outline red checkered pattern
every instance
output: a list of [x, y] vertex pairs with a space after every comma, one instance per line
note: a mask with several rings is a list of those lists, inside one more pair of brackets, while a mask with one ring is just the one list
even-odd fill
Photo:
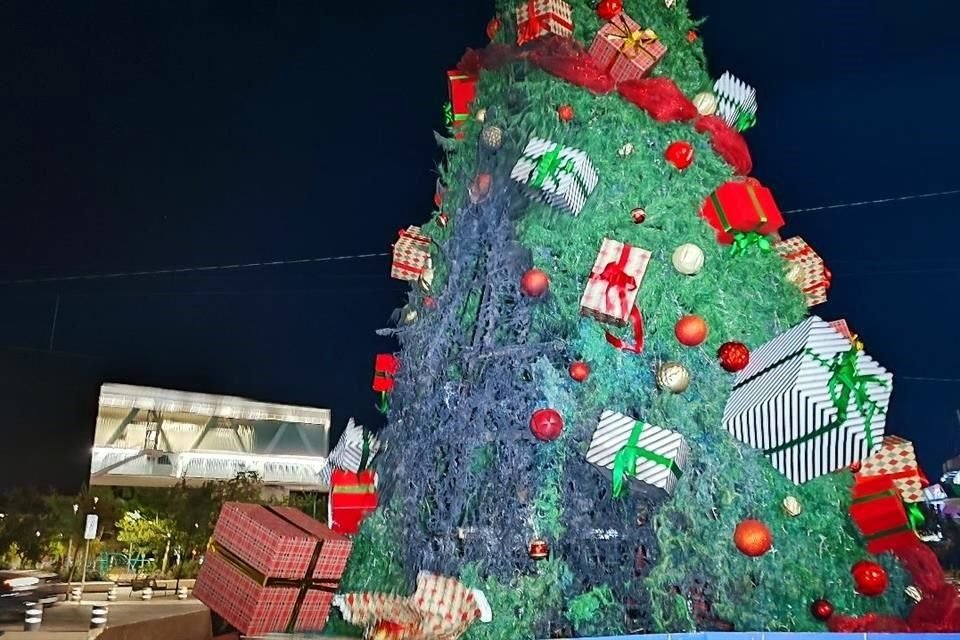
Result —
[[599, 66], [618, 82], [639, 79], [648, 74], [667, 53], [667, 48], [652, 31], [646, 30], [626, 14], [621, 13], [617, 18], [603, 25], [597, 33], [591, 46], [589, 52]]
[[382, 622], [389, 622], [406, 628], [412, 631], [418, 630], [422, 618], [421, 613], [407, 597], [389, 594], [363, 592], [344, 594], [340, 607], [344, 618], [348, 623], [362, 627], [370, 627]]
[[[257, 572], [269, 577], [299, 580], [305, 578], [318, 541], [322, 546], [311, 578], [327, 580], [326, 585], [333, 588], [345, 569], [352, 545], [351, 540], [329, 530], [326, 526], [297, 510], [284, 507], [274, 508], [275, 513], [262, 506], [228, 502], [221, 511], [214, 533], [215, 541]], [[207, 553], [194, 590], [196, 597], [233, 626], [248, 635], [286, 631], [300, 593], [300, 588], [285, 586], [263, 586], [239, 571], [219, 553]], [[310, 588], [302, 602], [294, 628], [299, 631], [314, 631], [322, 629], [326, 622], [333, 594]]]
[[391, 278], [409, 281], [417, 281], [422, 273], [430, 256], [430, 238], [422, 233], [418, 226], [410, 226], [405, 230], [399, 232], [399, 238], [393, 246], [393, 260], [391, 270]]
[[573, 37], [573, 25], [572, 10], [569, 4], [561, 0], [528, 0], [516, 6], [515, 13], [517, 28], [517, 44], [521, 45], [551, 33], [565, 37]]
[[878, 476], [894, 476], [893, 481], [903, 500], [909, 503], [924, 502], [923, 489], [924, 485], [918, 465], [912, 442], [896, 436], [889, 436], [884, 438], [883, 445], [878, 452], [863, 462], [858, 477], [863, 478]]
[[779, 242], [774, 245], [777, 252], [785, 259], [791, 263], [790, 279], [804, 292], [808, 308], [827, 301], [827, 290], [830, 285], [829, 277], [823, 260], [801, 237], [794, 237]]
[[832, 321], [828, 323], [832, 327], [845, 338], [850, 339], [852, 338], [852, 333], [845, 318], [838, 320]]
[[440, 638], [457, 638], [464, 633], [469, 625], [480, 619], [481, 615], [473, 593], [458, 581], [452, 578], [441, 576], [426, 572], [420, 572], [417, 581], [417, 589], [413, 597], [414, 604], [424, 617], [420, 627], [427, 637]]

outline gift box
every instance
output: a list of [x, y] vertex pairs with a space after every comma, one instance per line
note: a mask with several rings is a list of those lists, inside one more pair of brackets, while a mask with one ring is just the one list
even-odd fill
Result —
[[297, 510], [285, 507], [271, 507], [239, 503], [226, 503], [220, 512], [211, 543], [196, 581], [194, 596], [244, 635], [258, 635], [266, 633], [322, 630], [352, 547], [350, 540]]
[[892, 375], [818, 316], [812, 316], [751, 352], [750, 363], [738, 374], [724, 411], [723, 422], [725, 429], [743, 443], [763, 451], [779, 471], [798, 485], [871, 456], [881, 446], [885, 425], [885, 416], [892, 390]]
[[717, 241], [722, 244], [732, 244], [744, 251], [750, 244], [762, 244], [762, 237], [777, 232], [784, 224], [784, 219], [770, 191], [753, 178], [732, 180], [722, 185], [706, 199], [701, 210], [701, 214], [717, 232]]
[[430, 257], [430, 238], [422, 233], [420, 228], [416, 226], [410, 226], [405, 230], [400, 231], [398, 239], [393, 246], [391, 276], [395, 279], [409, 281], [417, 281], [425, 268]]
[[871, 457], [863, 461], [857, 477], [864, 479], [877, 476], [883, 476], [892, 479], [904, 502], [911, 503], [923, 502], [925, 499], [923, 490], [927, 483], [922, 479], [912, 441], [896, 436], [886, 436], [879, 450]]
[[569, 4], [561, 0], [528, 0], [516, 7], [515, 12], [517, 27], [517, 43], [522, 46], [526, 43], [551, 33], [564, 37], [571, 37], [573, 33], [573, 24], [572, 11]]
[[368, 469], [381, 448], [379, 439], [351, 418], [336, 445], [328, 457], [328, 462], [334, 468], [355, 474]]
[[375, 358], [375, 374], [373, 382], [373, 390], [380, 392], [391, 392], [394, 387], [394, 376], [397, 374], [398, 364], [396, 357], [391, 354], [377, 354]]
[[447, 71], [449, 94], [449, 103], [448, 124], [453, 127], [461, 126], [470, 118], [470, 107], [476, 96], [476, 77], [456, 70]]
[[328, 503], [328, 526], [336, 533], [351, 535], [358, 533], [362, 520], [378, 507], [377, 481], [375, 472], [371, 470], [363, 470], [358, 473], [334, 468], [331, 473]]
[[672, 495], [689, 457], [689, 448], [683, 436], [677, 432], [641, 422], [623, 414], [607, 410], [601, 415], [590, 442], [586, 457], [587, 461], [608, 472], [612, 477], [614, 497], [620, 495], [627, 484], [653, 496]]
[[853, 335], [846, 320], [844, 319], [838, 319], [840, 320], [830, 321], [828, 324], [843, 336], [849, 340], [853, 339]]
[[626, 14], [622, 13], [602, 26], [596, 35], [589, 51], [599, 67], [605, 69], [608, 74], [618, 82], [640, 79], [649, 73], [667, 53], [667, 48], [652, 29], [645, 29]]
[[559, 145], [550, 141], [533, 137], [528, 143], [521, 156], [511, 171], [511, 178], [525, 186], [528, 196], [542, 200], [554, 207], [565, 210], [577, 216], [583, 208], [587, 198], [598, 184], [598, 175], [594, 166], [586, 154], [579, 150]]
[[794, 237], [775, 243], [774, 248], [790, 265], [788, 271], [788, 279], [799, 288], [805, 295], [807, 306], [811, 307], [827, 301], [827, 294], [831, 281], [831, 276], [822, 259], [801, 237]]
[[916, 543], [917, 537], [911, 526], [908, 516], [892, 479], [882, 476], [875, 476], [857, 480], [853, 488], [853, 500], [849, 511], [851, 518], [865, 540], [869, 553], [877, 554], [906, 547]]
[[594, 317], [603, 322], [620, 326], [628, 324], [637, 299], [638, 291], [652, 254], [647, 250], [631, 246], [608, 238], [604, 238], [580, 302], [581, 314]]

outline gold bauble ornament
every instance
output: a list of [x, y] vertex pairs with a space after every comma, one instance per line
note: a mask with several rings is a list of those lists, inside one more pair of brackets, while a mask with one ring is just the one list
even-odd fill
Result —
[[502, 147], [504, 134], [502, 129], [497, 126], [492, 125], [484, 127], [481, 133], [481, 143], [488, 149], [495, 151]]
[[418, 285], [420, 290], [424, 295], [428, 295], [431, 291], [433, 282], [435, 276], [431, 261], [428, 258], [428, 260], [418, 279]]
[[718, 102], [716, 96], [709, 92], [701, 92], [695, 96], [692, 102], [697, 109], [698, 113], [703, 116], [709, 116], [716, 113], [718, 106]]
[[689, 373], [683, 365], [677, 362], [665, 362], [659, 368], [657, 372], [656, 379], [657, 384], [661, 389], [665, 389], [675, 393], [681, 393], [689, 387], [690, 379]]
[[793, 496], [786, 496], [782, 502], [782, 510], [788, 515], [792, 517], [798, 516], [802, 511], [802, 506], [798, 499]]
[[922, 599], [922, 594], [918, 588], [912, 585], [905, 587], [904, 592], [907, 597], [915, 603], [919, 603]]
[[678, 246], [672, 256], [672, 263], [675, 269], [680, 273], [686, 275], [695, 275], [702, 269], [705, 259], [704, 253], [700, 247], [692, 243], [689, 243]]
[[630, 155], [634, 152], [635, 148], [633, 144], [628, 142], [618, 149], [618, 155], [621, 157], [626, 157]]
[[410, 305], [405, 305], [401, 311], [400, 318], [401, 324], [408, 326], [413, 324], [417, 320], [418, 314], [417, 309]]
[[482, 109], [477, 110], [474, 116], [475, 120], [480, 123], [484, 122], [486, 118], [487, 112], [485, 108], [480, 108]]

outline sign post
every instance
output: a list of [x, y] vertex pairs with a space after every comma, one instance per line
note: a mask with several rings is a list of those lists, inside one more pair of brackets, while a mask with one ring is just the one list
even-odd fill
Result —
[[82, 594], [85, 584], [90, 541], [96, 538], [98, 523], [98, 514], [88, 514], [86, 517], [84, 534], [85, 546], [81, 582], [81, 594]]

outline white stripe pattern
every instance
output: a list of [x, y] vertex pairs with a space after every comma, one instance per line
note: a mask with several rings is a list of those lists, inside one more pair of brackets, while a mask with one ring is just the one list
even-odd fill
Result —
[[[617, 412], [606, 410], [602, 414], [592, 437], [586, 456], [587, 461], [610, 472], [614, 470], [615, 456], [627, 444], [634, 426], [637, 421], [630, 417]], [[689, 455], [689, 448], [681, 433], [644, 423], [644, 427], [637, 444], [641, 448], [646, 449], [671, 460], [681, 472], [685, 469]], [[672, 495], [677, 484], [678, 477], [672, 470], [657, 463], [641, 457], [637, 463], [637, 470], [634, 478], [639, 484], [631, 483], [632, 487], [639, 488], [654, 495]]]
[[755, 114], [757, 110], [756, 90], [734, 76], [727, 70], [715, 83], [714, 90], [718, 100], [717, 115], [723, 119], [729, 126], [734, 127], [741, 113]]
[[[362, 455], [364, 432], [363, 426], [355, 423], [354, 419], [350, 418], [344, 432], [328, 458], [327, 463], [318, 474], [318, 480], [320, 485], [329, 489], [332, 472], [333, 468], [356, 473], [361, 471], [360, 466], [362, 459]], [[367, 468], [381, 449], [381, 443], [373, 434], [366, 434], [370, 441]]]
[[[582, 211], [588, 197], [598, 184], [599, 177], [595, 168], [586, 154], [582, 151], [568, 147], [561, 147], [556, 143], [536, 137], [530, 139], [520, 158], [512, 169], [511, 178], [527, 187], [525, 191], [529, 197], [543, 201], [553, 207], [564, 210], [576, 216]], [[559, 161], [569, 161], [573, 166], [573, 170], [560, 169], [553, 175], [547, 176], [539, 188], [530, 187], [529, 183], [532, 179], [542, 158], [559, 147]]]
[[[851, 342], [818, 316], [812, 316], [751, 353], [751, 363], [738, 375], [724, 412], [723, 423], [726, 430], [743, 443], [761, 450], [777, 448], [829, 425], [837, 415], [828, 391], [829, 369], [807, 353], [808, 349], [826, 361], [851, 348]], [[862, 352], [858, 356], [858, 374], [874, 375], [885, 381], [886, 385], [868, 384], [869, 396], [878, 406], [870, 426], [874, 447], [868, 451], [864, 422], [851, 397], [846, 422], [840, 427], [806, 441], [768, 455], [775, 468], [798, 485], [867, 458], [881, 446], [892, 387], [892, 374]]]

